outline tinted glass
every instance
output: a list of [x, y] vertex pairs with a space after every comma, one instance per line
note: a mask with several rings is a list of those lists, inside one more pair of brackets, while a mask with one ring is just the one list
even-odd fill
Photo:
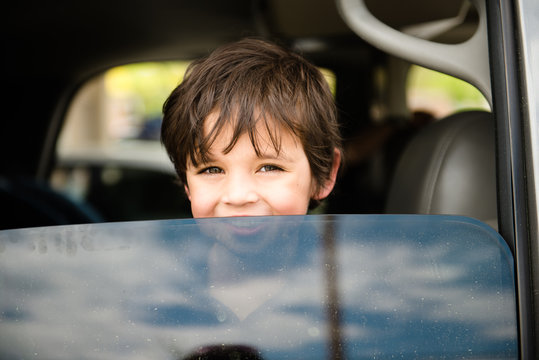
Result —
[[0, 358], [65, 359], [181, 359], [226, 352], [234, 358], [295, 359], [324, 359], [342, 355], [348, 358], [517, 358], [517, 332], [512, 258], [508, 247], [495, 231], [480, 222], [463, 217], [433, 216], [347, 215], [153, 221], [68, 226], [0, 231]]

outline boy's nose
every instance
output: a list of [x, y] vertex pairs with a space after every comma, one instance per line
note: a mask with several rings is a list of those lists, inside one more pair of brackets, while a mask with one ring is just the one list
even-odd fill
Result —
[[230, 176], [226, 183], [222, 199], [223, 202], [230, 205], [239, 206], [250, 203], [255, 203], [258, 199], [258, 195], [256, 191], [256, 188], [252, 180], [247, 177], [243, 176]]

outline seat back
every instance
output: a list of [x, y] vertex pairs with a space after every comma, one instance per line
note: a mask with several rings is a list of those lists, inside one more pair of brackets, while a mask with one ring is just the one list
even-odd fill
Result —
[[90, 223], [99, 222], [103, 221], [100, 215], [92, 208], [86, 204], [77, 203], [62, 194], [55, 191], [45, 183], [30, 178], [17, 176], [15, 177], [0, 176], [0, 211], [2, 215], [0, 218], [0, 230], [29, 227], [63, 225]]
[[469, 216], [488, 223], [496, 228], [497, 218], [494, 120], [492, 114], [484, 111], [467, 111], [452, 115], [431, 124], [415, 136], [407, 146], [398, 164], [391, 184], [386, 207], [386, 213], [435, 214], [455, 214]]

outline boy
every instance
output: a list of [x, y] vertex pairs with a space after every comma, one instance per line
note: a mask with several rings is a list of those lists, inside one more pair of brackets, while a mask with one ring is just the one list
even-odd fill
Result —
[[310, 206], [327, 197], [333, 188], [341, 159], [341, 149], [335, 107], [330, 89], [319, 70], [297, 54], [262, 40], [246, 39], [219, 48], [208, 56], [191, 64], [182, 83], [172, 92], [163, 107], [162, 141], [190, 200], [193, 217], [292, 215], [306, 214]]

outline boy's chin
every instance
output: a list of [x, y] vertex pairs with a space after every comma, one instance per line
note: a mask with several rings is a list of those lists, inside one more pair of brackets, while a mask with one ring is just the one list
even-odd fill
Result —
[[204, 233], [231, 250], [237, 253], [255, 253], [264, 249], [276, 240], [278, 231], [281, 227], [282, 218], [278, 217], [245, 216], [239, 217], [227, 217], [207, 219], [198, 219], [197, 222]]

